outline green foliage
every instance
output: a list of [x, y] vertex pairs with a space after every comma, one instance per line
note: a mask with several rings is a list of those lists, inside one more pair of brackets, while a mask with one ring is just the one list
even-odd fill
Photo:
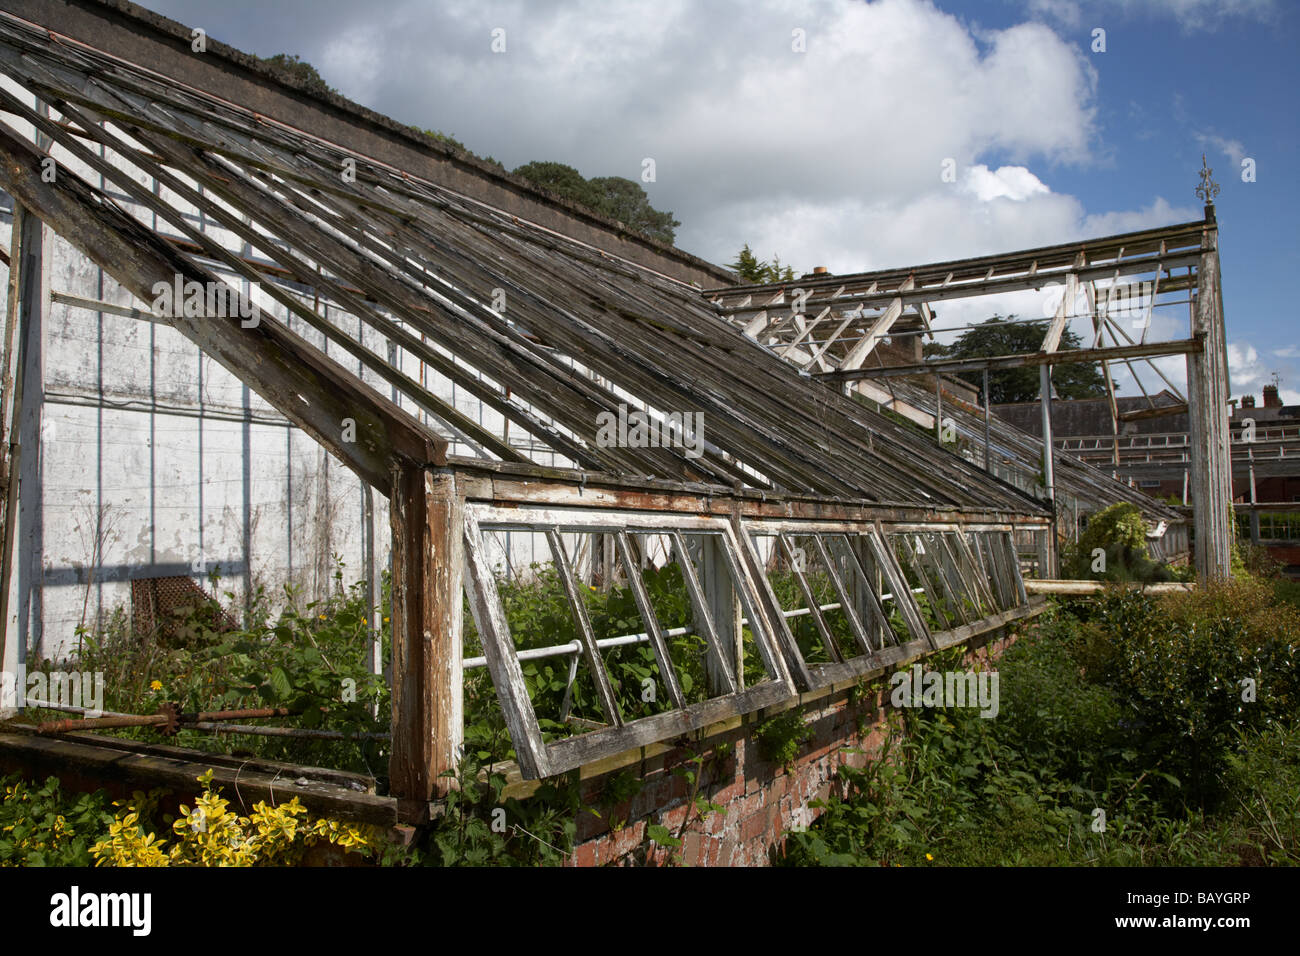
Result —
[[[1090, 516], [1083, 532], [1077, 540], [1063, 549], [1062, 567], [1066, 577], [1123, 582], [1134, 581], [1145, 583], [1174, 580], [1174, 573], [1168, 566], [1151, 558], [1146, 545], [1146, 525], [1138, 508], [1131, 503], [1119, 502]], [[1105, 555], [1104, 570], [1093, 571], [1095, 549], [1103, 549]]]
[[582, 812], [598, 813], [582, 806], [577, 771], [547, 780], [525, 800], [505, 796], [506, 776], [483, 765], [474, 753], [468, 753], [457, 770], [458, 785], [444, 799], [442, 815], [423, 833], [420, 844], [407, 854], [404, 862], [411, 865], [449, 866], [561, 866], [573, 851], [578, 815]]
[[[361, 739], [360, 734], [387, 732], [391, 699], [384, 677], [370, 674], [367, 662], [371, 644], [370, 609], [366, 604], [363, 583], [343, 586], [343, 565], [338, 563], [331, 595], [322, 601], [304, 602], [292, 588], [285, 587], [285, 608], [272, 620], [264, 593], [255, 594], [249, 627], [229, 627], [230, 616], [214, 601], [178, 610], [178, 616], [145, 635], [134, 631], [123, 608], [116, 609], [102, 630], [81, 632], [81, 648], [65, 666], [76, 671], [104, 672], [105, 710], [129, 713], [155, 713], [165, 702], [176, 702], [184, 712], [281, 706], [299, 715], [266, 723], [344, 731], [351, 739], [339, 741], [208, 734], [184, 729], [171, 741], [180, 746], [225, 752], [235, 748], [249, 750], [263, 757], [369, 773], [386, 770], [386, 744]], [[147, 729], [127, 729], [112, 732], [139, 739], [153, 735]], [[234, 606], [234, 594], [225, 595]]]
[[421, 129], [417, 127], [413, 127], [421, 132], [425, 135], [440, 142], [453, 147], [462, 151], [469, 152], [468, 148], [460, 141], [454, 137], [438, 130], [428, 129]]
[[93, 864], [89, 849], [114, 819], [107, 796], [101, 791], [91, 794], [64, 794], [58, 777], [48, 777], [42, 785], [27, 781], [17, 774], [0, 778], [0, 866], [88, 866]]
[[296, 797], [273, 808], [258, 802], [249, 818], [228, 811], [228, 802], [211, 785], [212, 771], [198, 778], [204, 787], [192, 810], [182, 804], [180, 818], [159, 813], [159, 799], [166, 791], [135, 792], [129, 801], [112, 803], [104, 792], [64, 794], [59, 780], [52, 776], [39, 786], [16, 775], [0, 779], [0, 866], [221, 866], [286, 865], [301, 862], [304, 850], [322, 841], [372, 857], [382, 853], [383, 833], [377, 828], [309, 816]]
[[[1039, 351], [1051, 320], [1012, 323], [1015, 315], [1009, 315], [1004, 319], [996, 315], [983, 323], [965, 332], [952, 344], [927, 343], [923, 350], [926, 358], [979, 358]], [[1039, 367], [1028, 366], [1009, 369], [994, 369], [989, 372], [989, 387], [993, 404], [1035, 401], [1041, 392]], [[1105, 393], [1104, 378], [1097, 363], [1072, 363], [1054, 367], [1051, 382], [1060, 398], [1072, 399], [1102, 397]], [[1084, 343], [1067, 325], [1059, 345], [1060, 350], [1080, 348]], [[982, 388], [982, 372], [957, 373], [975, 388]]]
[[759, 724], [755, 729], [754, 736], [757, 741], [760, 755], [768, 761], [790, 767], [803, 742], [812, 736], [813, 730], [806, 723], [801, 712], [797, 710], [788, 710]]
[[[1213, 805], [1222, 795], [1218, 782], [1229, 756], [1228, 744], [1242, 732], [1261, 730], [1300, 711], [1300, 652], [1292, 624], [1284, 618], [1272, 633], [1254, 627], [1250, 619], [1258, 608], [1233, 606], [1231, 589], [1223, 589], [1198, 605], [1179, 599], [1165, 602], [1128, 590], [1104, 595], [1091, 624], [1106, 638], [1090, 657], [1092, 678], [1111, 688], [1142, 753], [1155, 765], [1181, 778], [1187, 799], [1198, 805]], [[1254, 680], [1255, 700], [1247, 702], [1243, 680]]]
[[793, 268], [789, 266], [782, 266], [778, 256], [774, 256], [771, 263], [758, 259], [746, 243], [738, 255], [737, 260], [727, 265], [744, 281], [756, 284], [793, 281], [795, 277]]
[[303, 85], [307, 91], [317, 94], [338, 94], [337, 90], [328, 84], [312, 65], [295, 54], [280, 53], [270, 57], [259, 58], [264, 64], [286, 72]]
[[731, 756], [731, 744], [721, 743], [714, 746], [710, 753], [700, 753], [689, 747], [686, 761], [672, 770], [673, 774], [685, 781], [689, 789], [686, 798], [687, 810], [675, 834], [667, 827], [661, 824], [648, 824], [646, 831], [646, 840], [667, 851], [666, 861], [679, 866], [683, 862], [681, 852], [686, 831], [696, 823], [703, 826], [712, 813], [727, 813], [725, 806], [712, 801], [703, 790], [705, 780], [713, 769]]
[[516, 168], [514, 174], [621, 223], [628, 228], [671, 245], [680, 222], [674, 219], [671, 212], [661, 212], [652, 206], [644, 189], [639, 183], [620, 177], [598, 177], [588, 180], [573, 167], [553, 161], [534, 161]]
[[630, 767], [607, 777], [603, 786], [599, 801], [599, 808], [607, 817], [611, 830], [620, 830], [625, 824], [627, 819], [609, 816], [614, 809], [638, 795], [644, 786], [644, 782], [637, 770]]
[[159, 790], [147, 795], [137, 792], [132, 802], [114, 804], [120, 808], [109, 825], [108, 834], [90, 849], [97, 866], [185, 866], [212, 867], [287, 866], [301, 863], [308, 848], [324, 841], [341, 847], [346, 851], [372, 855], [384, 837], [381, 827], [351, 824], [323, 818], [312, 819], [297, 797], [271, 807], [259, 800], [248, 817], [229, 810], [229, 803], [212, 784], [212, 769], [196, 778], [204, 786], [192, 810], [182, 803], [179, 818], [164, 815], [162, 833], [170, 832], [170, 838], [149, 830], [150, 818], [156, 815]]
[[410, 126], [409, 129], [472, 156], [500, 169], [504, 172], [505, 168], [501, 163], [490, 156], [480, 156], [455, 137], [438, 130], [422, 128], [417, 126]]
[[[527, 578], [501, 579], [497, 585], [511, 635], [520, 650], [565, 644], [577, 640], [576, 624], [556, 569], [550, 565], [533, 565]], [[705, 665], [705, 639], [694, 631], [694, 612], [678, 563], [642, 570], [642, 580], [661, 627], [666, 631], [685, 628], [687, 633], [668, 636], [666, 644], [686, 703], [699, 703], [710, 697]], [[545, 738], [550, 740], [580, 731], [582, 721], [604, 721], [597, 690], [584, 660], [580, 661], [572, 689], [568, 683], [571, 655], [520, 661], [521, 670]], [[672, 706], [654, 651], [648, 642], [602, 649], [602, 658], [618, 705], [625, 722], [663, 712]], [[513, 754], [488, 673], [481, 669], [469, 672], [465, 683], [466, 741], [484, 761], [512, 759]], [[643, 632], [644, 627], [630, 587], [616, 584], [603, 590], [578, 584], [596, 640]], [[464, 625], [466, 657], [482, 655], [479, 634], [467, 609]], [[746, 654], [744, 671], [748, 687], [768, 677], [756, 652]], [[747, 626], [742, 632], [747, 646], [753, 648], [753, 634]], [[570, 721], [560, 720], [567, 692]]]
[[[841, 790], [823, 805], [823, 816], [806, 832], [788, 834], [783, 863], [794, 865], [1219, 865], [1298, 862], [1300, 854], [1300, 724], [1296, 722], [1299, 663], [1290, 607], [1268, 607], [1267, 587], [1244, 593], [1237, 584], [1219, 593], [1162, 599], [1121, 589], [1046, 615], [999, 659], [1001, 706], [997, 719], [983, 720], [974, 710], [949, 708], [890, 714], [891, 733], [884, 752], [861, 767], [841, 767]], [[1260, 691], [1254, 704], [1242, 701], [1241, 676], [1254, 676]], [[1097, 809], [1105, 812], [1105, 829], [1096, 829]]]

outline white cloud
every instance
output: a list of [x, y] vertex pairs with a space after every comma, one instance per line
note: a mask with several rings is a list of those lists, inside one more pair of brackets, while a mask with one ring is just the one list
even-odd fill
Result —
[[968, 170], [965, 187], [980, 200], [985, 202], [998, 198], [1007, 198], [1019, 201], [1024, 200], [1035, 194], [1051, 192], [1047, 186], [1026, 168], [1022, 166], [1004, 166], [991, 172], [986, 165], [978, 164]]
[[1240, 167], [1243, 159], [1247, 157], [1246, 150], [1243, 144], [1238, 140], [1225, 138], [1212, 133], [1196, 133], [1196, 140], [1206, 148], [1219, 151], [1230, 160], [1234, 167]]
[[1057, 22], [1066, 27], [1073, 28], [1079, 27], [1082, 22], [1082, 15], [1078, 2], [1074, 0], [1026, 0], [1027, 11], [1030, 15]]
[[[1255, 347], [1251, 343], [1240, 341], [1227, 343], [1227, 353], [1231, 386], [1233, 397], [1253, 393], [1258, 401], [1262, 401], [1262, 390], [1265, 385], [1272, 384], [1276, 373], [1280, 383], [1279, 392], [1285, 404], [1300, 404], [1300, 391], [1286, 387], [1285, 383], [1300, 380], [1295, 364], [1291, 362], [1264, 361]], [[1274, 357], [1288, 358], [1299, 354], [1295, 348], [1287, 348], [1270, 353]]]
[[[1280, 0], [1100, 0], [1090, 6], [1089, 12], [1096, 18], [1118, 13], [1126, 17], [1139, 16], [1174, 19], [1185, 33], [1216, 31], [1228, 21], [1243, 20], [1268, 23], [1277, 20], [1281, 10]], [[1070, 29], [1077, 29], [1085, 20], [1077, 0], [1022, 0], [1027, 14]]]
[[[729, 262], [746, 241], [764, 259], [776, 254], [799, 269], [821, 264], [840, 272], [1010, 250], [1199, 217], [1199, 210], [1175, 208], [1159, 198], [1142, 208], [1089, 215], [1076, 197], [1052, 191], [1054, 172], [1098, 164], [1097, 71], [1077, 38], [1067, 40], [1039, 21], [992, 31], [976, 27], [924, 0], [720, 0], [706, 4], [674, 0], [627, 0], [616, 5], [592, 0], [453, 0], [435, 5], [413, 0], [358, 5], [348, 0], [285, 0], [273, 17], [251, 0], [229, 0], [254, 22], [257, 53], [289, 48], [318, 64], [330, 84], [401, 122], [439, 129], [512, 167], [534, 159], [574, 164], [584, 175], [639, 178], [644, 157], [656, 160], [657, 181], [645, 185], [654, 206], [676, 213], [678, 246], [716, 262]], [[1079, 4], [1034, 0], [1036, 12], [1070, 18]], [[199, 0], [154, 0], [173, 15], [193, 18]], [[491, 30], [506, 29], [507, 52], [491, 53]], [[794, 30], [802, 30], [807, 52], [793, 50]], [[956, 167], [955, 183], [941, 177], [947, 159]]]

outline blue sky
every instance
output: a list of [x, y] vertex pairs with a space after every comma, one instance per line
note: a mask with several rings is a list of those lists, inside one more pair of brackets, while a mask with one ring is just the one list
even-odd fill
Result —
[[[146, 5], [250, 53], [299, 53], [346, 96], [404, 122], [444, 131], [511, 168], [536, 158], [567, 162], [586, 174], [639, 178], [645, 157], [657, 161], [651, 199], [681, 220], [677, 244], [712, 261], [729, 262], [743, 243], [802, 269], [822, 264], [842, 273], [1002, 251], [1201, 218], [1201, 203], [1193, 193], [1203, 151], [1222, 189], [1217, 203], [1233, 395], [1258, 391], [1277, 371], [1287, 400], [1300, 403], [1300, 322], [1287, 280], [1300, 271], [1297, 28], [1300, 6], [1287, 0], [650, 0], [370, 0], [225, 0], [146, 0]], [[995, 310], [1024, 312], [1035, 304], [1011, 299], [949, 306], [945, 321], [977, 321]], [[1186, 335], [1185, 307], [1158, 317], [1152, 331], [1165, 338]], [[490, 32], [505, 29], [506, 52], [491, 52]], [[1255, 160], [1256, 182], [1242, 182], [1241, 160]], [[941, 164], [950, 158], [959, 172], [954, 182], [940, 179]], [[1105, 30], [1105, 51], [1093, 51], [1095, 29]], [[1179, 381], [1180, 359], [1161, 363]]]

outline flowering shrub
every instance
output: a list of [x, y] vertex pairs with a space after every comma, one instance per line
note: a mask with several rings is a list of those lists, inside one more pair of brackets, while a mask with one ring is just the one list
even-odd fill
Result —
[[322, 841], [342, 847], [351, 852], [370, 853], [379, 849], [382, 838], [375, 828], [325, 819], [311, 820], [297, 798], [272, 808], [259, 801], [250, 816], [241, 816], [228, 809], [230, 803], [211, 787], [212, 770], [197, 778], [205, 788], [192, 809], [182, 804], [180, 818], [171, 823], [173, 841], [169, 844], [154, 833], [147, 833], [141, 821], [148, 818], [147, 799], [138, 793], [130, 805], [114, 804], [121, 807], [106, 837], [89, 850], [98, 866], [217, 866], [294, 865], [300, 863], [307, 848]]

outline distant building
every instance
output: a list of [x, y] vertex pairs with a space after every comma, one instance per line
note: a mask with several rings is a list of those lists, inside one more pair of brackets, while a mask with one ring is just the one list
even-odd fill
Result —
[[[1168, 388], [1151, 396], [1118, 397], [1118, 451], [1107, 399], [1053, 400], [1051, 413], [1055, 446], [1102, 467], [1110, 465], [1117, 475], [1157, 498], [1182, 497], [1188, 460], [1188, 417], [1184, 406]], [[1255, 500], [1261, 502], [1300, 502], [1300, 405], [1283, 405], [1276, 385], [1264, 386], [1262, 404], [1257, 404], [1254, 395], [1246, 395], [1232, 410], [1234, 501], [1250, 502], [1250, 477], [1252, 458], [1255, 466]], [[993, 406], [995, 415], [1040, 438], [1042, 436], [1041, 404], [1036, 401]], [[1246, 422], [1253, 422], [1253, 442], [1242, 440], [1252, 431]]]

